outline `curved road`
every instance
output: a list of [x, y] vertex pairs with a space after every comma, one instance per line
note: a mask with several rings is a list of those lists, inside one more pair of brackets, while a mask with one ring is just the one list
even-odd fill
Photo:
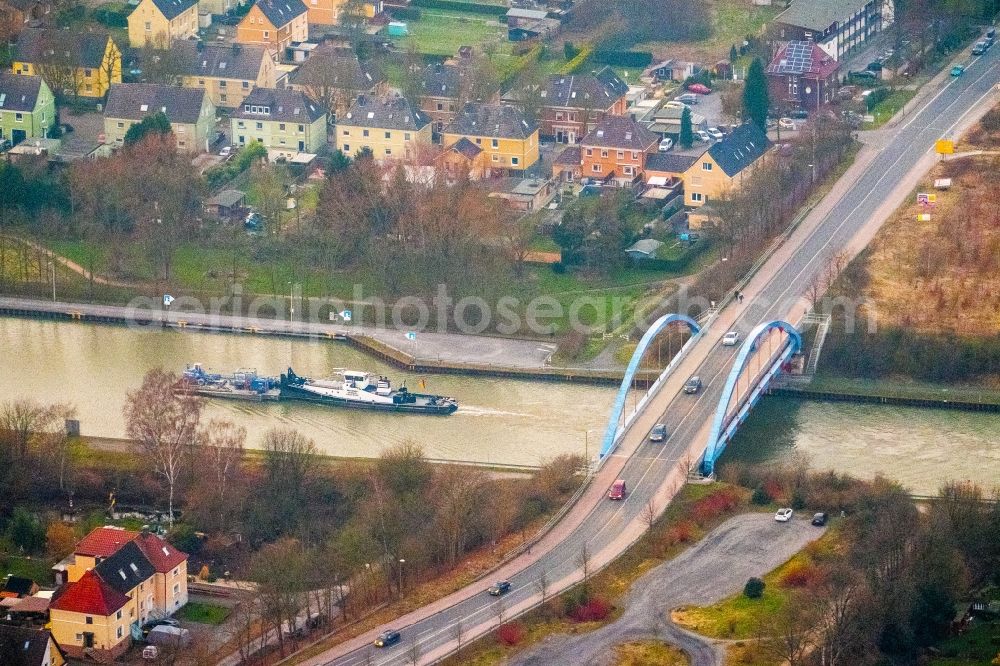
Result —
[[[584, 551], [591, 571], [605, 565], [645, 531], [641, 513], [649, 501], [661, 512], [684, 481], [688, 464], [703, 453], [709, 424], [737, 348], [722, 348], [718, 343], [725, 330], [736, 328], [745, 334], [756, 324], [780, 318], [796, 320], [806, 306], [803, 296], [811, 279], [823, 269], [827, 258], [841, 251], [858, 252], [937, 158], [931, 151], [936, 140], [976, 121], [998, 97], [994, 89], [1000, 80], [1000, 47], [984, 57], [971, 59], [963, 77], [949, 78], [946, 73], [932, 81], [896, 127], [877, 133], [877, 145], [867, 144], [849, 170], [744, 289], [745, 304], [727, 306], [623, 436], [616, 453], [608, 457], [585, 494], [567, 514], [532, 550], [499, 569], [495, 577], [511, 579], [512, 589], [502, 600], [504, 620], [541, 602], [539, 579], [545, 578], [549, 595], [580, 580]], [[359, 636], [304, 662], [312, 666], [341, 666], [431, 663], [455, 650], [455, 627], [461, 622], [463, 641], [495, 628], [501, 614], [495, 600], [482, 592], [485, 585], [472, 585], [399, 619], [392, 627], [402, 630], [402, 642], [390, 648], [374, 650], [370, 647], [376, 631]], [[603, 496], [615, 477], [627, 480], [630, 494], [624, 502], [611, 502]], [[656, 421], [666, 423], [671, 437], [663, 444], [647, 443], [644, 436]], [[681, 385], [690, 374], [700, 374], [705, 387], [699, 395], [683, 395]]]

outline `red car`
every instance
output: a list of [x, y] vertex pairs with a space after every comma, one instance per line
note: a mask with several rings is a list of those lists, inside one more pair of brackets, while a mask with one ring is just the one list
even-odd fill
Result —
[[703, 95], [708, 95], [713, 91], [703, 84], [699, 83], [693, 83], [687, 87], [687, 90], [691, 92]]

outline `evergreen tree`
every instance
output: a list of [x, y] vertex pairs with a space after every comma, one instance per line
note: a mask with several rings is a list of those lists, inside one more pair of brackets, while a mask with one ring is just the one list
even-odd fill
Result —
[[153, 133], [165, 135], [170, 134], [172, 130], [170, 122], [166, 115], [160, 111], [144, 118], [140, 122], [133, 125], [128, 129], [124, 137], [124, 145], [132, 145], [138, 143], [147, 135]]
[[762, 61], [755, 57], [747, 73], [743, 95], [743, 115], [744, 121], [750, 121], [759, 126], [762, 130], [766, 130], [766, 119], [770, 104], [766, 77]]
[[729, 54], [729, 59], [731, 63], [735, 63], [738, 57], [737, 49], [735, 45], [732, 45]]
[[691, 110], [686, 105], [681, 114], [680, 125], [679, 142], [682, 148], [690, 148], [693, 143], [693, 129], [692, 125]]

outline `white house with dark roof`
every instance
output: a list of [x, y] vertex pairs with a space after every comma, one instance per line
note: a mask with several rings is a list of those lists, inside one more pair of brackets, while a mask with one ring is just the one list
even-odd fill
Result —
[[327, 113], [323, 107], [302, 92], [288, 89], [256, 88], [244, 100], [242, 104], [232, 115], [230, 122], [233, 143], [241, 147], [253, 141], [259, 141], [267, 148], [272, 159], [281, 158], [290, 159], [301, 153], [314, 154], [327, 143]]
[[198, 28], [198, 0], [142, 0], [128, 16], [128, 33], [130, 45], [135, 49], [150, 44], [158, 48], [167, 48], [175, 40], [196, 36]]
[[205, 90], [144, 83], [124, 83], [111, 86], [104, 112], [105, 144], [122, 147], [128, 128], [151, 115], [162, 112], [170, 122], [179, 152], [194, 153], [208, 152], [215, 116], [215, 107]]

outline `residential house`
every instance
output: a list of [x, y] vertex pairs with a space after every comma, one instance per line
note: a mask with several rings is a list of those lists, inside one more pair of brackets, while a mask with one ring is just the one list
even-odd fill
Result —
[[49, 608], [53, 638], [71, 658], [89, 657], [99, 661], [110, 661], [122, 655], [145, 622], [171, 614], [187, 602], [187, 556], [157, 536], [145, 531], [136, 532], [108, 526], [95, 529], [78, 543], [72, 554], [54, 567], [60, 585]]
[[0, 599], [19, 599], [30, 596], [38, 592], [39, 587], [32, 579], [13, 575], [9, 575], [0, 589]]
[[685, 154], [670, 152], [656, 152], [647, 155], [643, 177], [647, 185], [655, 187], [671, 186], [683, 180], [684, 175], [700, 157], [700, 155]]
[[466, 85], [464, 81], [465, 69], [459, 66], [436, 63], [428, 65], [419, 73], [420, 89], [420, 96], [418, 100], [420, 107], [432, 120], [435, 132], [440, 132], [453, 121], [462, 105]]
[[537, 94], [541, 109], [539, 124], [541, 136], [554, 138], [557, 143], [575, 143], [592, 130], [600, 120], [610, 115], [623, 115], [626, 110], [626, 97], [629, 86], [609, 67], [605, 67], [595, 74], [567, 75], [551, 75], [546, 81], [543, 89], [536, 92], [520, 90], [504, 101], [516, 103], [526, 95]]
[[174, 43], [172, 50], [176, 56], [181, 85], [188, 88], [197, 88], [206, 90], [212, 103], [218, 108], [235, 108], [241, 105], [246, 96], [256, 87], [275, 88], [275, 64], [264, 46], [210, 44], [188, 40]]
[[752, 166], [757, 163], [768, 151], [771, 145], [764, 131], [752, 123], [744, 123], [724, 139], [714, 144], [693, 163], [684, 174], [685, 206], [699, 208], [734, 187], [739, 187]]
[[122, 82], [122, 53], [107, 32], [88, 32], [41, 28], [29, 28], [22, 31], [14, 48], [12, 60], [12, 70], [15, 74], [32, 76], [36, 75], [44, 77], [52, 92], [64, 92], [90, 98], [103, 98], [111, 84]]
[[550, 180], [543, 178], [529, 178], [521, 179], [509, 178], [503, 180], [500, 185], [488, 196], [505, 200], [512, 210], [520, 212], [530, 212], [543, 209], [555, 196], [555, 191]]
[[891, 24], [893, 13], [892, 8], [893, 0], [794, 0], [788, 8], [776, 16], [770, 25], [768, 35], [773, 41], [806, 41], [815, 43], [832, 58], [839, 61], [846, 54], [861, 46]]
[[442, 171], [446, 182], [454, 182], [462, 178], [467, 178], [473, 181], [489, 178], [491, 174], [488, 159], [482, 149], [468, 139], [463, 137], [443, 150], [436, 159], [436, 166]]
[[241, 44], [265, 46], [276, 60], [280, 58], [280, 54], [294, 42], [307, 41], [308, 31], [307, 6], [300, 0], [258, 0], [240, 22], [236, 30], [236, 41]]
[[353, 49], [324, 44], [312, 50], [306, 61], [290, 75], [287, 87], [304, 93], [324, 106], [334, 121], [348, 110], [358, 96], [363, 94], [374, 98], [388, 93], [388, 83], [385, 74], [374, 61], [361, 61]]
[[774, 58], [766, 69], [770, 102], [773, 108], [783, 111], [791, 109], [802, 109], [817, 110], [835, 98], [838, 81], [838, 73], [840, 66], [836, 60], [813, 42], [791, 41], [781, 46]]
[[608, 116], [598, 123], [596, 127], [581, 140], [579, 176], [614, 184], [622, 187], [629, 186], [642, 177], [647, 156], [656, 151], [660, 138], [633, 119], [623, 116]]
[[104, 111], [105, 143], [114, 146], [121, 146], [128, 128], [150, 115], [160, 112], [169, 118], [178, 152], [191, 153], [207, 152], [214, 129], [215, 107], [205, 90], [143, 83], [112, 84]]
[[15, 145], [29, 138], [44, 138], [56, 120], [56, 109], [54, 96], [45, 81], [39, 76], [17, 76], [2, 72], [0, 76], [0, 140], [6, 140]]
[[9, 625], [0, 625], [0, 664], [12, 666], [61, 666], [66, 663], [65, 657], [59, 646], [53, 639], [49, 630], [29, 628]]
[[567, 146], [553, 159], [552, 176], [555, 180], [565, 182], [574, 182], [580, 179], [581, 175], [581, 158], [582, 152], [581, 148], [578, 144]]
[[135, 49], [151, 44], [157, 48], [168, 48], [175, 40], [186, 39], [197, 35], [198, 25], [198, 0], [142, 0], [128, 16], [128, 33], [130, 45]]
[[4, 37], [8, 38], [16, 35], [27, 26], [34, 25], [49, 24], [52, 16], [52, 2], [48, 0], [0, 0], [0, 28]]
[[465, 137], [488, 155], [491, 170], [504, 170], [516, 173], [524, 171], [539, 161], [539, 134], [537, 125], [525, 118], [524, 113], [512, 105], [469, 103], [464, 106], [453, 121], [443, 130], [442, 143], [446, 148]]
[[655, 81], [664, 81], [681, 82], [694, 75], [699, 72], [701, 68], [697, 63], [673, 59], [668, 59], [652, 64], [644, 70], [640, 78], [645, 79], [651, 79]]
[[327, 114], [325, 109], [302, 92], [288, 89], [257, 88], [253, 90], [231, 117], [231, 134], [234, 144], [243, 146], [253, 141], [259, 141], [268, 149], [273, 158], [290, 158], [299, 153], [316, 153], [327, 143]]
[[431, 120], [405, 98], [400, 96], [373, 98], [361, 95], [336, 126], [336, 144], [347, 156], [365, 148], [370, 149], [376, 161], [395, 160], [415, 161], [431, 143]]

